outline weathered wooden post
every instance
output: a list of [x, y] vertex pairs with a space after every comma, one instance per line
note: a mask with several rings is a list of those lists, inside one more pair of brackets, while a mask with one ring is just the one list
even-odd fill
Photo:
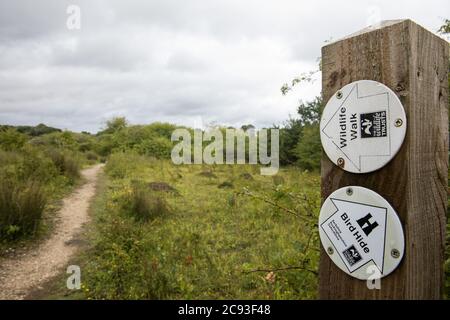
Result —
[[408, 125], [405, 140], [395, 158], [382, 168], [372, 173], [356, 174], [343, 171], [324, 154], [322, 158], [322, 199], [324, 200], [335, 190], [350, 185], [366, 187], [378, 193], [388, 201], [399, 215], [405, 234], [405, 254], [399, 267], [390, 275], [381, 279], [381, 289], [368, 290], [367, 283], [349, 276], [337, 268], [323, 249], [321, 253], [319, 278], [320, 276], [320, 299], [442, 299], [444, 276], [443, 270], [445, 239], [447, 200], [448, 153], [448, 83], [449, 43], [409, 20], [385, 21], [379, 27], [369, 28], [322, 48], [323, 78], [323, 89], [324, 101], [328, 101], [343, 86], [358, 80], [373, 80], [384, 84], [395, 92], [405, 109]]

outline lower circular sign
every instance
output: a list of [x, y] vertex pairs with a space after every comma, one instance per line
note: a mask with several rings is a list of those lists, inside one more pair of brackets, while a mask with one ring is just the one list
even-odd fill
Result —
[[325, 201], [321, 209], [319, 219], [319, 233], [322, 244], [332, 261], [343, 271], [353, 277], [363, 280], [372, 280], [381, 278], [388, 275], [396, 269], [403, 257], [405, 248], [403, 228], [398, 216], [393, 208], [382, 196], [371, 190], [356, 186], [349, 186], [333, 192]]

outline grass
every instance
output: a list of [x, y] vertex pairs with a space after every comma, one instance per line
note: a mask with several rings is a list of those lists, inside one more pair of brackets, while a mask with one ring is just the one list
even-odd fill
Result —
[[80, 176], [80, 160], [78, 159], [76, 154], [72, 152], [59, 150], [54, 148], [47, 149], [47, 154], [54, 164], [58, 170], [60, 174], [65, 176], [75, 182]]
[[[245, 166], [174, 166], [170, 162], [129, 155], [119, 155], [112, 158], [106, 169], [108, 176], [105, 182], [105, 192], [96, 200], [93, 212], [94, 226], [90, 233], [91, 246], [83, 255], [82, 266], [84, 298], [95, 299], [314, 299], [317, 291], [318, 239], [314, 226], [320, 203], [319, 178], [317, 174], [306, 173], [294, 168], [282, 169], [276, 183], [272, 177], [259, 176], [259, 167]], [[159, 181], [177, 189], [176, 193], [145, 188], [153, 181]], [[278, 269], [293, 268], [283, 271]]]
[[139, 222], [147, 222], [155, 219], [159, 217], [163, 217], [170, 213], [170, 209], [164, 196], [159, 195], [151, 190], [150, 186], [139, 182], [133, 182], [132, 189], [129, 198], [125, 203], [124, 207], [135, 220]]
[[78, 171], [80, 167], [78, 158], [70, 158], [69, 152], [63, 155], [61, 150], [61, 166], [57, 166], [57, 161], [39, 148], [27, 146], [20, 150], [12, 151], [0, 150], [0, 257], [19, 248], [33, 246], [40, 239], [47, 235], [53, 227], [54, 214], [60, 207], [60, 200], [72, 190], [80, 181]]
[[[106, 171], [118, 173], [118, 169], [112, 166], [125, 167], [124, 160], [133, 162], [126, 176], [112, 177], [110, 173], [100, 179], [96, 197], [91, 207], [91, 215], [94, 219], [93, 224], [89, 225], [87, 247], [69, 264], [80, 265], [82, 269], [82, 291], [70, 291], [65, 288], [67, 276], [64, 272], [44, 286], [44, 290], [31, 294], [29, 298], [44, 299], [312, 299], [317, 298], [318, 240], [314, 225], [310, 220], [315, 220], [319, 209], [319, 175], [312, 173], [306, 173], [294, 168], [283, 168], [277, 178], [259, 176], [257, 168], [246, 166], [174, 166], [168, 162], [131, 155], [113, 157]], [[132, 200], [136, 183], [149, 196], [163, 199], [171, 210], [147, 220], [136, 219], [124, 203]], [[449, 244], [447, 240], [446, 253], [446, 296], [448, 297]], [[224, 181], [231, 181], [233, 188], [218, 188]]]
[[20, 184], [10, 179], [2, 179], [0, 182], [0, 238], [4, 239], [13, 240], [21, 236], [30, 234], [33, 235], [37, 232], [41, 219], [47, 203], [47, 196], [40, 183], [36, 181], [31, 181], [26, 183]]

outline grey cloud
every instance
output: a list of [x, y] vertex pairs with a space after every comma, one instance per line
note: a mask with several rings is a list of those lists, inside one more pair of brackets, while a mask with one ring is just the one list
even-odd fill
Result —
[[[383, 0], [361, 1], [307, 1], [289, 0], [283, 1], [193, 0], [189, 1], [85, 0], [18, 0], [0, 2], [0, 123], [21, 124], [35, 124], [42, 122], [62, 128], [97, 131], [110, 116], [124, 115], [133, 123], [148, 123], [154, 121], [168, 121], [189, 124], [200, 120], [238, 126], [246, 122], [262, 126], [279, 123], [294, 113], [299, 99], [308, 100], [320, 93], [320, 79], [314, 84], [300, 87], [286, 97], [280, 96], [280, 86], [302, 72], [307, 72], [317, 67], [316, 59], [325, 40], [336, 39], [363, 28], [375, 13], [382, 19], [410, 17], [431, 30], [436, 30], [442, 21], [441, 15], [449, 9], [448, 0], [431, 0], [426, 7], [421, 1], [391, 1]], [[71, 31], [66, 28], [66, 9], [69, 4], [78, 4], [81, 9], [81, 30]]]

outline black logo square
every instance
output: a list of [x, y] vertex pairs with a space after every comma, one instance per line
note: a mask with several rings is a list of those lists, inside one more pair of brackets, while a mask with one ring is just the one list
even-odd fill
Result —
[[387, 137], [387, 120], [386, 111], [378, 111], [380, 112], [368, 113], [360, 114], [360, 126], [361, 138], [368, 138]]
[[359, 262], [361, 259], [362, 261], [362, 257], [356, 249], [354, 245], [352, 245], [344, 251], [343, 252], [344, 257], [345, 257], [348, 262], [350, 266], [352, 266]]

